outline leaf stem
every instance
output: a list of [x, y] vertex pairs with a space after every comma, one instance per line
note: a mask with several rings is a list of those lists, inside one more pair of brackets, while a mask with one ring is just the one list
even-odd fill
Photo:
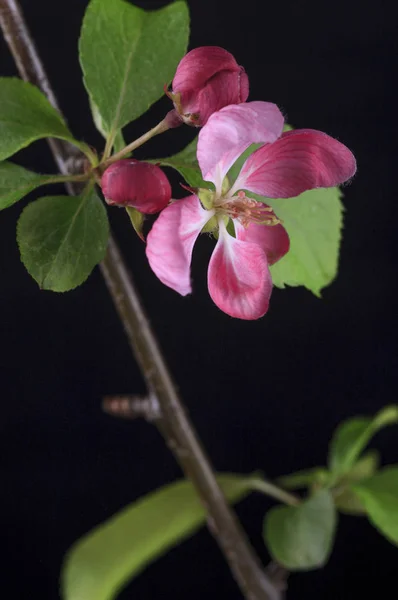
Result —
[[92, 167], [97, 167], [99, 162], [98, 159], [97, 153], [90, 148], [91, 147], [84, 143], [79, 143], [79, 147], [80, 149], [85, 155], [89, 161]]
[[88, 181], [90, 179], [92, 179], [92, 173], [89, 172], [80, 174], [72, 175], [63, 175], [65, 174], [51, 176], [50, 178], [43, 182], [43, 185], [55, 184], [60, 183], [71, 183], [75, 182], [76, 183]]
[[153, 137], [164, 132], [170, 128], [165, 118], [163, 120], [154, 127], [144, 134], [137, 139], [132, 142], [120, 151], [107, 158], [107, 154], [109, 153], [108, 142], [105, 148], [104, 154], [105, 160], [100, 163], [100, 166], [104, 168], [108, 167], [111, 164], [121, 159], [128, 154], [137, 148], [141, 146]]
[[[219, 545], [246, 600], [280, 600], [281, 592], [266, 574], [233, 511], [229, 506], [217, 482], [214, 471], [178, 394], [142, 305], [131, 277], [115, 241], [111, 235], [106, 256], [100, 267], [133, 351], [140, 366], [148, 387], [148, 391], [156, 397], [159, 403], [161, 415], [156, 424], [185, 474], [192, 482], [208, 514], [208, 526]], [[47, 96], [51, 103], [59, 110], [58, 104], [21, 11], [17, 0], [0, 0], [0, 24], [22, 77], [38, 86]], [[68, 170], [68, 160], [73, 152], [73, 147], [58, 140], [50, 140], [50, 144], [55, 159], [62, 173], [72, 175]], [[67, 189], [73, 194], [76, 190], [74, 182], [67, 182]], [[159, 123], [152, 136], [163, 130]]]
[[250, 484], [253, 490], [256, 490], [275, 499], [276, 500], [288, 505], [292, 506], [296, 506], [300, 504], [301, 500], [296, 496], [280, 488], [274, 484], [264, 479], [260, 478], [254, 478], [250, 480]]

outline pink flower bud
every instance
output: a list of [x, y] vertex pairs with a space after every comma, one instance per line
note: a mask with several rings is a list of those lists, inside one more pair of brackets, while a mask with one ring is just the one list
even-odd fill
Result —
[[150, 163], [138, 161], [134, 159], [124, 159], [116, 162], [109, 166], [102, 175], [101, 184], [102, 190], [107, 203], [110, 205], [129, 206], [137, 209], [143, 213], [150, 214], [158, 212], [165, 208], [171, 197], [171, 186], [164, 172], [157, 166]]
[[169, 94], [180, 117], [187, 124], [199, 127], [204, 125], [213, 113], [230, 104], [238, 104], [246, 101], [249, 91], [249, 82], [243, 67], [239, 66], [234, 58], [229, 52], [222, 48], [214, 46], [207, 46], [194, 49], [184, 56], [178, 65], [172, 85], [172, 90]]

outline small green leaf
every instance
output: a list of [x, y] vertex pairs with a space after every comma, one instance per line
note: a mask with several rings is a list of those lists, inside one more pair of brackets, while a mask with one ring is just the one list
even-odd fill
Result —
[[344, 513], [354, 515], [364, 515], [366, 511], [358, 496], [352, 490], [348, 485], [368, 478], [374, 475], [379, 466], [380, 461], [379, 452], [372, 450], [362, 456], [346, 474], [340, 478], [337, 488], [334, 491], [334, 501], [337, 508]]
[[137, 209], [133, 207], [127, 207], [126, 210], [128, 214], [133, 227], [135, 231], [140, 238], [140, 239], [144, 241], [143, 230], [143, 224], [146, 216]]
[[325, 468], [319, 467], [315, 467], [310, 469], [301, 470], [291, 474], [279, 477], [277, 480], [278, 485], [286, 489], [291, 489], [291, 490], [309, 487], [315, 484], [318, 485], [324, 485], [328, 482], [329, 474]]
[[58, 112], [52, 106], [41, 92], [35, 86], [16, 78], [0, 78], [0, 161], [9, 157], [36, 140], [49, 137], [64, 139], [84, 150], [85, 145], [75, 140]]
[[62, 292], [75, 288], [86, 280], [96, 264], [104, 257], [108, 241], [109, 229], [106, 211], [101, 201], [93, 190], [89, 186], [81, 196], [66, 196], [44, 197], [28, 205], [21, 214], [17, 229], [17, 239], [21, 254], [21, 259], [29, 273], [43, 289]]
[[186, 2], [179, 0], [159, 10], [147, 12], [122, 0], [91, 0], [85, 13], [79, 46], [81, 63], [84, 75], [84, 81], [91, 100], [97, 111], [95, 115], [96, 121], [101, 120], [101, 129], [112, 136], [131, 121], [143, 114], [164, 92], [163, 88], [172, 78], [178, 63], [186, 51], [189, 33], [189, 15]]
[[[205, 523], [205, 512], [191, 484], [186, 481], [178, 481], [157, 490], [136, 501], [84, 536], [70, 550], [65, 560], [62, 576], [62, 595], [64, 600], [112, 600], [126, 583], [133, 578], [148, 564], [191, 535]], [[249, 493], [249, 477], [231, 474], [218, 475], [218, 480], [229, 502], [236, 502]]]
[[25, 196], [31, 191], [42, 185], [54, 182], [56, 181], [56, 176], [50, 175], [40, 175], [10, 162], [0, 162], [0, 210], [4, 209], [12, 205]]
[[332, 548], [336, 525], [336, 513], [332, 497], [328, 490], [321, 490], [297, 507], [278, 506], [272, 509], [266, 514], [264, 526], [264, 537], [270, 552], [275, 560], [290, 570], [306, 570], [318, 568], [325, 566]]
[[201, 187], [207, 189], [214, 189], [214, 185], [209, 182], [205, 182], [202, 177], [198, 162], [196, 156], [198, 137], [188, 144], [182, 151], [173, 156], [151, 160], [150, 162], [173, 168], [181, 174], [191, 187]]
[[385, 426], [398, 423], [398, 405], [391, 405], [381, 410], [374, 418], [364, 417], [358, 417], [350, 419], [344, 422], [339, 426], [334, 434], [330, 444], [329, 453], [329, 465], [336, 477], [340, 477], [352, 468], [359, 456], [376, 432]]
[[370, 522], [390, 541], [394, 544], [398, 546], [398, 466], [389, 466], [370, 478], [353, 486], [352, 489], [359, 498], [366, 510]]

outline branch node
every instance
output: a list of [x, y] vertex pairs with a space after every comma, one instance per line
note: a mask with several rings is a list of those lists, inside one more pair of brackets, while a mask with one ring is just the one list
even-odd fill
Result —
[[288, 585], [288, 579], [289, 573], [287, 569], [275, 561], [271, 561], [267, 566], [265, 570], [266, 574], [272, 582], [277, 589], [281, 592], [286, 592]]
[[104, 412], [112, 416], [127, 419], [143, 418], [149, 422], [155, 421], [161, 418], [161, 411], [159, 403], [155, 395], [152, 394], [148, 396], [128, 395], [107, 396], [103, 398], [102, 407]]

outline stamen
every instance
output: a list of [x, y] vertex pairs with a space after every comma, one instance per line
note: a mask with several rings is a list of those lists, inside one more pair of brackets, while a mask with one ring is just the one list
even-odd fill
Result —
[[251, 198], [247, 197], [244, 191], [240, 190], [237, 195], [226, 199], [220, 199], [215, 205], [215, 207], [218, 212], [222, 212], [234, 219], [238, 219], [245, 228], [251, 223], [263, 224], [269, 226], [274, 226], [280, 224], [281, 220], [277, 218], [273, 211], [272, 207], [263, 204]]

